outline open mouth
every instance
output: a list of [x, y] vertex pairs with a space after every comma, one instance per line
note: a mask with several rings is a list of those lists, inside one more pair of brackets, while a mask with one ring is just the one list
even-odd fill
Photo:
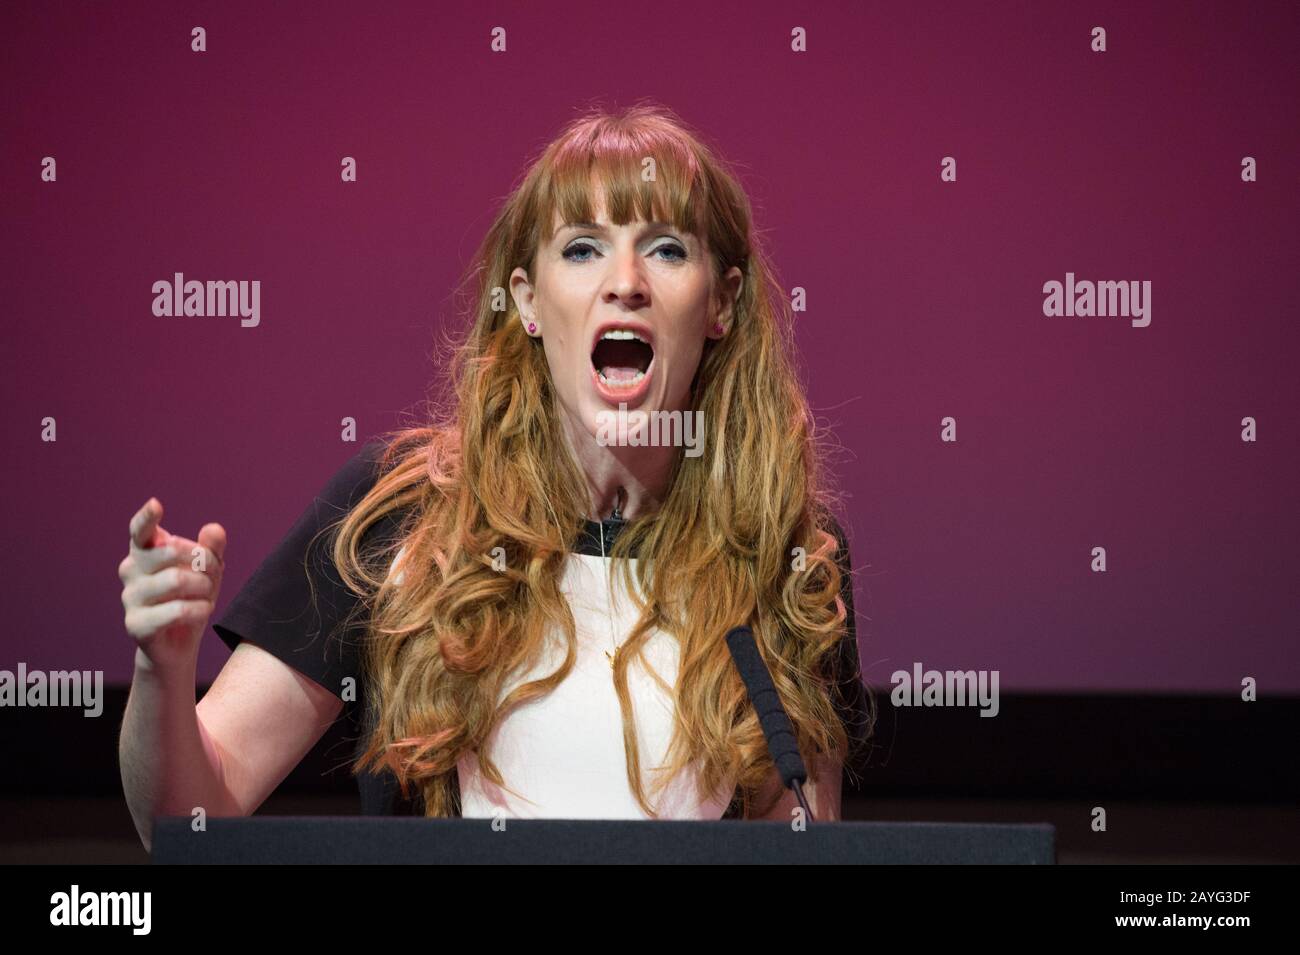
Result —
[[654, 350], [650, 343], [635, 332], [628, 329], [608, 329], [602, 334], [591, 354], [591, 362], [602, 382], [613, 388], [633, 388], [643, 380], [654, 358]]

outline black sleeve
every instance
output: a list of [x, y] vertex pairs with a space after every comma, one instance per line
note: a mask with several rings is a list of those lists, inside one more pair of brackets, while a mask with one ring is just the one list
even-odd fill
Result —
[[329, 551], [333, 535], [316, 532], [342, 518], [376, 483], [383, 442], [376, 440], [365, 445], [331, 477], [284, 537], [254, 571], [212, 627], [232, 651], [242, 639], [256, 644], [342, 699], [345, 677], [355, 679], [353, 700], [361, 698], [358, 626], [340, 627], [360, 599], [342, 583]]
[[835, 660], [835, 704], [849, 741], [849, 746], [845, 761], [845, 773], [863, 774], [870, 751], [870, 739], [873, 728], [873, 717], [866, 687], [862, 677], [857, 643], [851, 558], [847, 539], [838, 521], [832, 515], [830, 519], [831, 530], [837, 541], [836, 561], [841, 574], [841, 596], [847, 611], [846, 632], [839, 645]]

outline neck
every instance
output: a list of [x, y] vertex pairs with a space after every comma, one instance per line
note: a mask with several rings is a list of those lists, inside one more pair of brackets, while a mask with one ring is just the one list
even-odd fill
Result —
[[582, 426], [573, 422], [568, 415], [562, 415], [563, 429], [569, 449], [587, 481], [589, 496], [587, 519], [599, 521], [610, 517], [617, 506], [622, 518], [628, 520], [657, 511], [666, 495], [673, 468], [680, 449], [669, 446], [603, 446]]

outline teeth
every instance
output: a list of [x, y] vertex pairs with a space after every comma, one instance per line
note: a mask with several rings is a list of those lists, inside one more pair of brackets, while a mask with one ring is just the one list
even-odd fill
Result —
[[640, 341], [648, 345], [646, 339], [629, 329], [609, 329], [600, 336], [600, 340], [610, 339], [619, 340], [635, 340]]
[[633, 387], [645, 377], [645, 372], [639, 371], [631, 378], [624, 381], [612, 381], [604, 376], [598, 369], [598, 375], [603, 383], [614, 389], [625, 389]]

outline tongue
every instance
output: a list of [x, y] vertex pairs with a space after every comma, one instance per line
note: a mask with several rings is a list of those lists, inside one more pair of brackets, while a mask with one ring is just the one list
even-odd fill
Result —
[[636, 367], [606, 366], [600, 370], [605, 379], [612, 382], [624, 382], [631, 381], [638, 373], [640, 369]]
[[636, 376], [637, 372], [647, 370], [653, 358], [653, 353], [647, 344], [634, 340], [624, 339], [602, 339], [596, 346], [592, 354], [592, 363], [608, 381], [621, 384], [631, 382]]

